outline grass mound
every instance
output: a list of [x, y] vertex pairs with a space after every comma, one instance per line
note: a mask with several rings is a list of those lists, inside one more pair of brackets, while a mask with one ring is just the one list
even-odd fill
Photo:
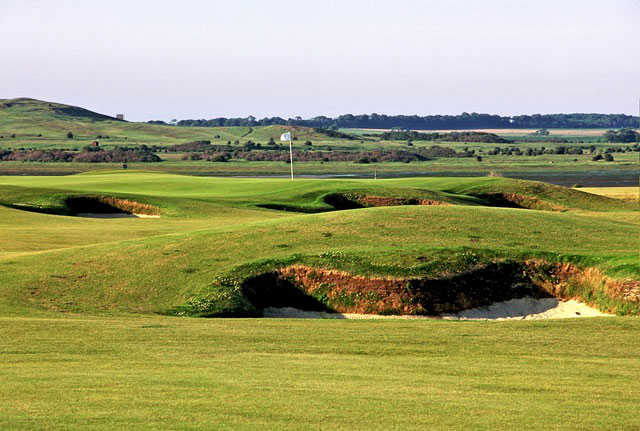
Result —
[[[481, 278], [483, 269], [510, 262], [521, 266], [532, 259], [550, 263], [545, 271], [552, 273], [555, 265], [567, 263], [583, 270], [594, 267], [604, 278], [585, 279], [572, 275], [563, 284], [567, 293], [575, 283], [575, 295], [621, 313], [633, 313], [633, 307], [623, 309], [620, 295], [598, 293], [619, 290], [631, 298], [635, 295], [634, 282], [640, 279], [637, 251], [638, 211], [629, 210], [621, 200], [608, 208], [606, 198], [593, 200], [579, 193], [500, 178], [435, 178], [388, 180], [303, 180], [207, 178], [136, 172], [106, 172], [66, 177], [0, 177], [0, 233], [0, 275], [5, 282], [0, 293], [0, 311], [43, 309], [82, 312], [111, 311], [162, 312], [186, 305], [189, 314], [260, 314], [241, 287], [245, 280], [299, 266], [348, 274], [354, 278], [403, 280], [389, 287], [389, 295], [409, 301], [401, 289], [409, 280], [417, 286], [469, 278], [472, 273]], [[42, 212], [69, 214], [69, 197], [109, 197], [119, 201], [106, 202], [114, 208], [126, 201], [151, 206], [164, 214], [160, 219], [133, 221], [124, 217], [105, 223], [98, 220], [49, 215]], [[490, 206], [478, 195], [491, 192], [511, 194], [516, 186], [520, 193], [537, 190], [539, 201], [551, 202], [550, 196], [564, 196], [566, 211], [536, 211]], [[356, 301], [358, 294], [366, 297], [366, 291], [352, 283], [343, 289], [354, 301], [355, 310], [377, 307], [377, 312], [432, 312], [435, 306], [421, 299], [422, 308], [382, 302], [378, 305]], [[350, 197], [363, 208], [338, 210], [324, 200], [332, 194]], [[260, 207], [277, 203], [316, 214], [288, 212]], [[455, 205], [402, 205], [414, 199], [426, 199]], [[519, 282], [515, 277], [495, 288], [500, 295]], [[16, 204], [29, 205], [41, 213], [14, 210]], [[448, 287], [476, 299], [488, 293], [474, 294]], [[234, 286], [213, 281], [232, 277]], [[139, 212], [139, 208], [118, 208], [123, 211]], [[443, 299], [433, 304], [457, 302]], [[309, 292], [321, 287], [309, 284]], [[333, 298], [328, 306], [339, 307]]]

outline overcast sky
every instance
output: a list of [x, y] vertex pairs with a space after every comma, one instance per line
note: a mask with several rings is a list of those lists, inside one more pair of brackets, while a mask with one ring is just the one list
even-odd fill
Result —
[[464, 111], [509, 114], [588, 112], [636, 114], [640, 89], [640, 0], [312, 0], [183, 0], [179, 1], [145, 0], [0, 0], [0, 98], [29, 97], [78, 105], [107, 114], [124, 113], [129, 120], [205, 118], [220, 116], [295, 116], [336, 115], [345, 113], [428, 114], [457, 114]]

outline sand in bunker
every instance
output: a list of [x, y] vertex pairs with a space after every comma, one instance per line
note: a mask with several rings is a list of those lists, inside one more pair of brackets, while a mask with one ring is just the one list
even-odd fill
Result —
[[78, 217], [93, 218], [102, 218], [106, 219], [117, 218], [158, 218], [161, 216], [157, 215], [136, 214], [120, 213], [79, 213], [75, 215]]
[[[457, 320], [513, 320], [554, 319], [601, 316], [613, 316], [601, 312], [587, 305], [574, 300], [560, 301], [554, 298], [544, 298], [540, 299], [530, 298], [521, 298], [492, 304], [486, 307], [481, 307], [465, 310], [459, 313], [442, 315], [442, 319]], [[383, 315], [344, 313], [332, 313], [301, 310], [289, 307], [277, 308], [269, 307], [264, 309], [264, 317], [273, 318], [305, 318], [328, 319], [417, 319], [433, 318], [428, 316], [398, 315], [393, 316]]]

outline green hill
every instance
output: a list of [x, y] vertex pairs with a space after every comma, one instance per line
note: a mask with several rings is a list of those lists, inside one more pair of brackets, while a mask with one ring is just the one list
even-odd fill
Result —
[[[199, 140], [208, 140], [218, 144], [225, 144], [229, 141], [241, 140], [245, 142], [249, 140], [265, 143], [271, 138], [277, 141], [284, 129], [291, 130], [296, 138], [302, 142], [309, 140], [332, 142], [333, 139], [310, 128], [293, 126], [235, 127], [181, 127], [122, 121], [109, 116], [90, 111], [84, 108], [26, 98], [17, 99], [0, 99], [0, 146], [25, 146], [42, 148], [68, 146], [75, 147], [83, 145], [99, 136], [102, 142], [113, 145], [139, 144], [156, 145], [169, 145]], [[74, 139], [67, 139], [67, 132], [74, 134]]]
[[[625, 313], [635, 312], [635, 306], [592, 285], [575, 284], [581, 268], [595, 267], [600, 281], [640, 277], [637, 255], [638, 212], [628, 203], [564, 188], [501, 178], [443, 178], [388, 180], [279, 180], [207, 178], [133, 172], [125, 173], [95, 173], [62, 177], [0, 177], [0, 276], [8, 281], [0, 292], [0, 309], [7, 313], [31, 309], [82, 311], [115, 310], [124, 311], [252, 314], [244, 293], [236, 289], [253, 277], [302, 266], [369, 277], [391, 277], [446, 280], [455, 274], [473, 273], [480, 277], [496, 265], [512, 264], [536, 278], [561, 269], [535, 266], [534, 261], [568, 265], [564, 295], [580, 296], [602, 308]], [[159, 219], [100, 219], [68, 216], [76, 212], [104, 212], [105, 204], [115, 211], [141, 212], [160, 215]], [[491, 198], [498, 192], [505, 196], [525, 196], [509, 207]], [[329, 198], [338, 195], [360, 204], [349, 209]], [[520, 204], [524, 202], [536, 203], [530, 210]]]

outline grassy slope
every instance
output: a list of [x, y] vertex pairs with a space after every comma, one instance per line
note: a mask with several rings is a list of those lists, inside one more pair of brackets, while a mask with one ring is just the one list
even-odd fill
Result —
[[[218, 127], [214, 128], [196, 127], [177, 127], [118, 121], [111, 117], [67, 105], [29, 99], [0, 99], [0, 136], [5, 136], [0, 141], [3, 146], [16, 147], [55, 147], [66, 146], [77, 147], [85, 145], [98, 135], [108, 135], [110, 139], [102, 139], [103, 144], [146, 144], [167, 145], [196, 140], [210, 140], [216, 143], [239, 140], [246, 141], [250, 139], [259, 142], [266, 142], [271, 138], [277, 140], [285, 127], [279, 126], [257, 127]], [[332, 142], [334, 140], [309, 128], [295, 127], [293, 129], [301, 145], [308, 139]], [[75, 136], [74, 140], [66, 139], [66, 135], [70, 130]], [[17, 134], [16, 138], [10, 138], [10, 134]]]
[[[98, 135], [104, 136], [100, 140], [103, 146], [130, 145], [169, 145], [198, 140], [210, 140], [216, 144], [225, 144], [230, 141], [244, 143], [249, 140], [265, 145], [271, 137], [278, 142], [280, 134], [286, 129], [291, 130], [296, 138], [293, 144], [299, 150], [312, 148], [326, 150], [330, 148], [342, 150], [359, 151], [390, 149], [412, 151], [417, 148], [435, 145], [430, 141], [413, 141], [414, 147], [407, 146], [405, 141], [378, 141], [377, 138], [364, 137], [360, 140], [349, 140], [333, 138], [309, 128], [296, 126], [226, 127], [177, 127], [118, 121], [111, 117], [73, 106], [31, 99], [0, 99], [0, 148], [58, 148], [62, 147], [79, 148], [90, 143]], [[498, 147], [513, 146], [513, 144], [479, 144], [459, 143], [437, 143], [462, 151], [468, 148], [485, 151]], [[545, 138], [541, 138], [540, 142], [517, 143], [521, 149], [544, 146], [548, 148], [567, 144], [556, 144], [545, 142]], [[585, 162], [590, 159], [591, 155], [582, 157], [569, 156], [551, 157], [556, 161], [577, 158]], [[562, 137], [571, 138], [580, 137], [579, 131], [568, 131]], [[588, 142], [602, 148], [612, 145], [607, 143]], [[536, 157], [537, 162], [547, 162], [548, 157]], [[67, 139], [66, 135], [69, 130], [74, 134], [74, 139]], [[305, 141], [312, 141], [313, 147], [304, 146]], [[514, 130], [501, 132], [518, 133], [522, 132]], [[358, 134], [358, 129], [346, 132]], [[495, 157], [484, 154], [485, 159]], [[616, 160], [624, 155], [617, 153]], [[10, 138], [13, 133], [16, 137]]]
[[[83, 311], [98, 310], [160, 311], [182, 303], [189, 296], [206, 291], [216, 275], [223, 274], [240, 265], [264, 259], [288, 259], [295, 255], [314, 256], [329, 252], [363, 257], [365, 262], [342, 259], [326, 259], [321, 263], [362, 273], [421, 272], [419, 259], [433, 261], [466, 250], [511, 257], [543, 256], [598, 266], [613, 275], [638, 277], [640, 270], [636, 262], [638, 215], [623, 202], [565, 189], [545, 187], [541, 195], [557, 200], [563, 189], [575, 207], [583, 208], [564, 213], [485, 207], [464, 193], [532, 185], [502, 178], [458, 179], [348, 180], [271, 180], [202, 178], [142, 173], [81, 175], [72, 177], [0, 177], [0, 199], [5, 203], [36, 203], [53, 206], [64, 193], [105, 194], [134, 198], [160, 206], [165, 214], [158, 220], [97, 220], [40, 214], [1, 207], [0, 273], [6, 280], [0, 307], [6, 313], [38, 307]], [[324, 193], [363, 189], [385, 194], [438, 193], [460, 203], [472, 203], [476, 206], [404, 207], [375, 208], [307, 215], [262, 209], [256, 205], [278, 202], [309, 209], [330, 209], [322, 200]]]
[[633, 318], [598, 318], [562, 321], [528, 322], [362, 321], [184, 319], [163, 317], [82, 318], [70, 316], [56, 319], [28, 318], [0, 319], [0, 399], [0, 428], [19, 430], [46, 429], [267, 429], [477, 429], [508, 430], [637, 429], [640, 425], [637, 409], [640, 398], [636, 377], [640, 371], [640, 344], [636, 342], [640, 321]]

